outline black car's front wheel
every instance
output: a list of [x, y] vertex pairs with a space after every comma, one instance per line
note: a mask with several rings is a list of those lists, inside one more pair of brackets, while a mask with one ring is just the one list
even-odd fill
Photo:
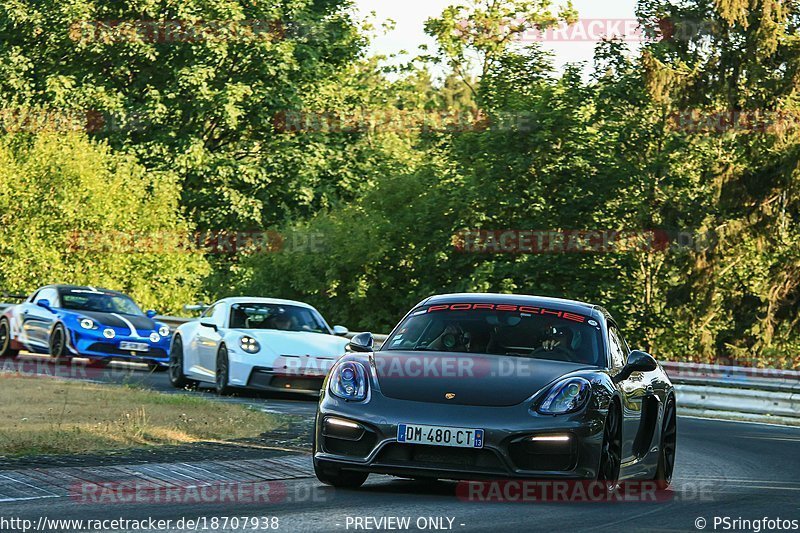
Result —
[[49, 344], [49, 354], [51, 358], [57, 361], [65, 360], [69, 357], [69, 353], [67, 345], [68, 339], [66, 330], [62, 323], [58, 323], [53, 329], [50, 335]]
[[318, 480], [323, 483], [338, 488], [343, 488], [354, 489], [360, 487], [366, 480], [369, 474], [366, 472], [351, 471], [321, 466], [314, 460], [314, 468], [315, 474]]
[[604, 428], [603, 441], [601, 449], [601, 456], [597, 476], [597, 480], [601, 482], [605, 491], [612, 492], [617, 489], [621, 462], [621, 416], [615, 404], [612, 404], [609, 409]]
[[0, 321], [0, 357], [16, 357], [20, 351], [11, 348], [11, 334], [10, 325], [7, 318], [2, 318]]
[[668, 487], [671, 483], [673, 473], [675, 464], [677, 432], [676, 407], [674, 398], [671, 395], [666, 402], [662, 423], [661, 443], [659, 451], [659, 456], [655, 479], [659, 488], [663, 489]]

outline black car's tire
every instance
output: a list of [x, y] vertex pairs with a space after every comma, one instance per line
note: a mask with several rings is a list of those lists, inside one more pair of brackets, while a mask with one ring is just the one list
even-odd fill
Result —
[[218, 350], [216, 360], [215, 383], [216, 391], [218, 395], [228, 395], [234, 392], [236, 388], [229, 386], [229, 361], [228, 352], [226, 347], [223, 343]]
[[186, 377], [183, 368], [183, 354], [182, 341], [181, 337], [176, 336], [173, 341], [170, 352], [169, 365], [169, 376], [171, 385], [176, 388], [182, 389], [195, 387], [197, 382]]
[[327, 469], [320, 467], [316, 461], [314, 461], [314, 468], [315, 474], [318, 480], [323, 483], [338, 488], [354, 489], [360, 487], [366, 480], [369, 474], [366, 472], [351, 471], [338, 469]]
[[597, 474], [597, 480], [603, 484], [603, 490], [608, 493], [614, 492], [617, 488], [618, 484], [621, 462], [621, 425], [621, 415], [615, 403], [612, 403], [609, 407], [608, 413], [604, 427], [603, 442], [601, 446], [601, 456]]
[[67, 346], [68, 340], [67, 332], [63, 324], [57, 323], [51, 332], [49, 342], [49, 354], [51, 358], [57, 361], [62, 361], [70, 358], [69, 350]]
[[19, 351], [11, 349], [11, 335], [10, 324], [6, 318], [2, 318], [0, 321], [0, 357], [8, 357], [15, 358], [19, 353]]
[[662, 489], [666, 489], [671, 483], [674, 470], [676, 453], [677, 428], [676, 407], [674, 397], [670, 396], [665, 405], [664, 413], [662, 423], [661, 442], [659, 448], [659, 455], [655, 478], [658, 488]]

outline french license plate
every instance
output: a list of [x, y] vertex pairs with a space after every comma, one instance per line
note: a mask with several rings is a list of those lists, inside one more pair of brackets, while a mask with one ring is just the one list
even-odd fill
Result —
[[134, 342], [122, 341], [119, 346], [121, 350], [125, 350], [143, 352], [147, 352], [149, 349], [149, 345], [145, 343], [138, 343]]
[[398, 424], [397, 441], [403, 443], [408, 443], [473, 448], [483, 448], [484, 438], [484, 429], [478, 429], [462, 428], [409, 424]]

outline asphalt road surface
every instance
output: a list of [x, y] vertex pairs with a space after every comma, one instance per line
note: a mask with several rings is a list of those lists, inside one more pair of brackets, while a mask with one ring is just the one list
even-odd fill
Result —
[[[195, 529], [210, 531], [254, 531], [252, 524], [223, 528], [221, 522], [214, 528], [214, 517], [275, 517], [276, 521], [260, 521], [258, 530], [265, 531], [270, 524], [280, 531], [338, 531], [405, 530], [402, 519], [407, 517], [409, 530], [500, 531], [587, 531], [604, 530], [647, 531], [741, 531], [800, 530], [800, 428], [706, 420], [680, 417], [677, 466], [672, 489], [654, 501], [616, 502], [491, 502], [470, 500], [456, 483], [401, 480], [385, 476], [374, 476], [359, 490], [344, 490], [321, 486], [313, 477], [283, 481], [285, 497], [267, 504], [167, 504], [151, 503], [100, 505], [75, 502], [68, 498], [0, 503], [0, 520], [11, 517], [36, 521], [43, 515], [65, 519], [160, 519], [173, 521], [169, 531], [194, 530], [179, 519], [201, 520]], [[76, 377], [98, 381], [138, 383], [160, 390], [170, 390], [166, 373], [123, 372], [118, 369], [107, 369], [90, 376]], [[310, 425], [316, 403], [312, 400], [249, 395], [242, 400], [273, 410], [304, 416]]]

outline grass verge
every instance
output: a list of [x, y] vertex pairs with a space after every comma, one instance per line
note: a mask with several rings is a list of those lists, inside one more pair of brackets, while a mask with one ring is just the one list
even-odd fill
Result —
[[283, 422], [279, 416], [260, 412], [241, 405], [215, 402], [198, 396], [164, 394], [136, 387], [100, 385], [82, 382], [30, 377], [1, 377], [0, 382], [0, 455], [8, 456], [38, 454], [74, 454], [116, 449], [253, 437], [281, 426]]

